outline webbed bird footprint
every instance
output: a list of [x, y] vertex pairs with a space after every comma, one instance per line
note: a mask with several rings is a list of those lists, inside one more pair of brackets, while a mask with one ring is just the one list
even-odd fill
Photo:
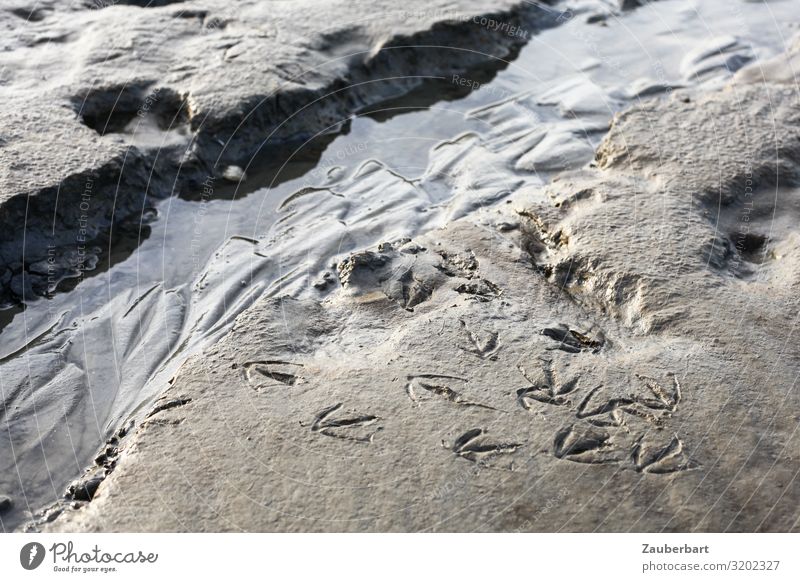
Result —
[[519, 443], [491, 443], [485, 438], [486, 430], [479, 428], [475, 428], [466, 432], [456, 439], [451, 448], [452, 452], [458, 456], [465, 458], [473, 462], [484, 462], [499, 456], [513, 453], [523, 445]]
[[262, 361], [256, 361], [246, 362], [243, 366], [245, 376], [248, 382], [258, 387], [268, 385], [280, 384], [291, 386], [302, 382], [302, 378], [297, 374], [302, 365], [278, 360], [264, 360]]
[[371, 443], [375, 434], [383, 428], [378, 426], [373, 431], [363, 430], [381, 419], [373, 415], [363, 415], [348, 417], [331, 418], [334, 413], [343, 407], [342, 402], [321, 410], [316, 416], [311, 430], [330, 437], [353, 441]]
[[[630, 407], [636, 402], [633, 398], [626, 396], [614, 397], [610, 397], [605, 393], [603, 385], [599, 385], [591, 390], [584, 398], [578, 407], [576, 414], [577, 418], [582, 419], [587, 419], [589, 422], [598, 426], [620, 426], [622, 422], [621, 412], [625, 412], [632, 413]], [[654, 415], [652, 420], [657, 421]]]
[[580, 378], [577, 376], [565, 382], [559, 382], [555, 374], [549, 364], [543, 368], [544, 378], [544, 382], [541, 383], [533, 381], [522, 366], [518, 366], [518, 369], [522, 375], [531, 385], [527, 387], [517, 390], [517, 397], [518, 401], [523, 408], [527, 410], [531, 410], [535, 402], [546, 404], [559, 406], [567, 404], [571, 402], [567, 396], [575, 391]]

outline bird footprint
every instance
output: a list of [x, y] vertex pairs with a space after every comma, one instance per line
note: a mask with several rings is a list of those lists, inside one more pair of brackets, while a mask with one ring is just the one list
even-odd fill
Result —
[[319, 412], [316, 416], [311, 430], [330, 437], [353, 441], [371, 443], [375, 434], [383, 428], [378, 427], [371, 432], [359, 430], [375, 424], [380, 418], [373, 415], [363, 415], [348, 417], [331, 418], [333, 414], [342, 408], [342, 403], [338, 403]]

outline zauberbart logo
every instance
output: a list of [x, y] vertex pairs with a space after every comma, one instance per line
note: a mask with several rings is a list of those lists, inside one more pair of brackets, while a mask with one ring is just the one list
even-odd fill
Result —
[[45, 557], [45, 549], [43, 545], [37, 542], [30, 542], [23, 546], [20, 552], [20, 562], [23, 568], [27, 570], [33, 570], [42, 564]]

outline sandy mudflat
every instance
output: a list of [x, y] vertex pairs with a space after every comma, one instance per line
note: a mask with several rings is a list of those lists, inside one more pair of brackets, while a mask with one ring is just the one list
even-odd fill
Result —
[[[722, 89], [645, 103], [621, 114], [597, 152], [595, 166], [563, 174], [550, 185], [521, 192], [485, 221], [461, 219], [413, 240], [397, 240], [355, 253], [338, 264], [334, 289], [321, 301], [280, 298], [260, 301], [240, 316], [228, 337], [182, 366], [154, 413], [137, 428], [93, 502], [56, 520], [48, 530], [491, 531], [788, 531], [797, 528], [799, 500], [797, 353], [792, 334], [798, 306], [797, 238], [799, 133], [796, 87], [772, 67], [767, 84], [746, 71]], [[298, 213], [327, 203], [330, 191], [312, 193], [291, 203]], [[337, 194], [346, 198], [381, 168], [363, 168], [360, 177]], [[466, 166], [459, 175], [463, 180], [478, 179], [479, 170]], [[750, 229], [740, 241], [742, 212]]]
[[[74, 12], [86, 30], [130, 40], [108, 56], [49, 5], [0, 62], [12, 75], [0, 94], [56, 104], [47, 118], [33, 114], [0, 152], [8, 166], [3, 216], [11, 223], [29, 200], [36, 206], [25, 262], [11, 264], [22, 243], [20, 229], [7, 228], [0, 249], [8, 258], [3, 299], [28, 308], [2, 332], [17, 344], [0, 359], [10, 454], [0, 453], [3, 528], [73, 531], [797, 531], [800, 505], [796, 322], [798, 312], [800, 187], [800, 46], [783, 3], [771, 17], [750, 3], [707, 2], [702, 8], [669, 0], [621, 11], [616, 3], [568, 2], [551, 9], [519, 2], [423, 2], [371, 3], [374, 15], [364, 19], [356, 3], [270, 3], [244, 2], [234, 15], [222, 3], [193, 1], [151, 8], [124, 5]], [[147, 223], [153, 234], [100, 274], [41, 301], [47, 244], [72, 245], [76, 217], [51, 208], [62, 190], [79, 202], [90, 179], [94, 234], [101, 248], [120, 224]], [[324, 151], [292, 178], [266, 180], [256, 154], [267, 134], [280, 142], [326, 129]], [[43, 62], [62, 52], [75, 62], [45, 70], [50, 95], [37, 93], [26, 51]], [[52, 144], [54, 160], [24, 170], [43, 127], [62, 127]], [[188, 220], [202, 223], [202, 253], [185, 234]], [[60, 277], [71, 280], [74, 256], [59, 254]], [[143, 106], [148, 127], [135, 125]]]
[[[13, 506], [0, 514], [2, 530], [10, 529], [62, 496], [67, 486], [102, 451], [103, 443], [163, 389], [164, 381], [193, 348], [224, 335], [239, 312], [252, 303], [269, 283], [241, 259], [233, 269], [216, 249], [225, 242], [249, 250], [253, 227], [237, 232], [229, 210], [220, 203], [258, 183], [258, 163], [274, 163], [269, 150], [291, 140], [296, 145], [319, 133], [336, 135], [350, 115], [370, 105], [409, 92], [433, 76], [450, 75], [497, 62], [522, 46], [527, 38], [493, 29], [488, 22], [525, 28], [528, 35], [551, 24], [555, 14], [511, 0], [487, 4], [476, 0], [396, 3], [335, 1], [259, 2], [196, 1], [186, 2], [86, 2], [41, 2], [0, 7], [0, 24], [7, 32], [0, 58], [0, 94], [5, 104], [0, 115], [0, 299], [3, 346], [0, 356], [4, 429], [0, 434], [0, 494], [10, 496]], [[230, 180], [232, 166], [246, 166], [252, 179], [243, 185]], [[241, 217], [258, 217], [259, 203], [253, 201]], [[421, 49], [436, 42], [448, 47], [448, 52]], [[267, 160], [252, 161], [262, 149]], [[238, 284], [245, 279], [256, 281], [251, 287]], [[162, 239], [147, 247], [149, 236]]]

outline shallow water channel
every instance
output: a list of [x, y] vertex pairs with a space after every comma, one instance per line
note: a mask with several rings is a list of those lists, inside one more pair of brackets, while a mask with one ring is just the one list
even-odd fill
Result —
[[170, 198], [147, 210], [139, 227], [121, 234], [95, 270], [20, 311], [3, 313], [0, 349], [0, 494], [12, 498], [14, 510], [0, 515], [3, 530], [13, 529], [47, 504], [63, 497], [67, 484], [83, 472], [112, 433], [153, 402], [184, 358], [224, 336], [236, 316], [264, 294], [322, 297], [336, 288], [334, 263], [349, 252], [395, 237], [410, 237], [455, 219], [491, 220], [493, 206], [506, 202], [523, 183], [528, 187], [546, 183], [555, 172], [588, 164], [614, 113], [644, 98], [669, 98], [674, 89], [722, 84], [737, 68], [780, 52], [795, 30], [793, 1], [758, 4], [745, 2], [664, 0], [618, 17], [591, 18], [600, 2], [584, 2], [595, 10], [567, 14], [561, 25], [534, 35], [512, 63], [496, 62], [465, 75], [430, 80], [412, 93], [344, 120], [329, 133], [290, 148], [269, 150], [246, 168], [247, 180], [239, 184], [215, 182], [188, 199]]

